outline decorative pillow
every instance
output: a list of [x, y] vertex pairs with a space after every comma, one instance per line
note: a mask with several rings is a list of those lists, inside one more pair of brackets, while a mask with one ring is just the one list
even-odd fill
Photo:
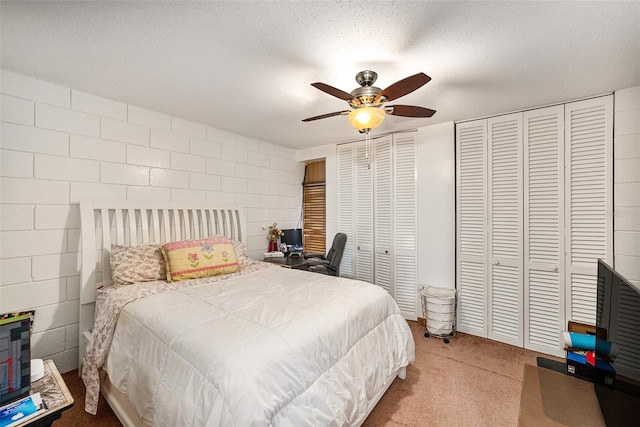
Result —
[[140, 282], [159, 280], [166, 280], [167, 276], [164, 259], [160, 249], [162, 245], [156, 244], [149, 245], [133, 246], [113, 245], [111, 247], [110, 261], [112, 272], [112, 278], [115, 286], [127, 285]]
[[239, 272], [238, 262], [232, 241], [226, 237], [212, 237], [210, 238], [166, 243], [162, 246], [161, 250], [165, 260], [167, 273], [166, 277], [168, 281], [179, 281]]
[[246, 245], [242, 242], [235, 240], [232, 241], [237, 258], [240, 269], [245, 267], [253, 262], [247, 255], [247, 249]]

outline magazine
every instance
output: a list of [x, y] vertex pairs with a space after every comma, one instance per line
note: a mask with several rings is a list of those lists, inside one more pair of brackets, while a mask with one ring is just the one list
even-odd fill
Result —
[[0, 427], [11, 427], [35, 417], [47, 409], [41, 397], [40, 393], [36, 393], [0, 408]]

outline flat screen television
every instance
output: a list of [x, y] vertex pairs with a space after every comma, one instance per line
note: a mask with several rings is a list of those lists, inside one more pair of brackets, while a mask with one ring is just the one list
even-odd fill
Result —
[[[626, 279], [602, 260], [598, 260], [597, 293], [597, 308], [596, 325], [599, 330], [606, 329], [607, 335], [607, 340], [613, 343], [612, 358], [616, 375], [613, 387], [601, 384], [595, 381], [595, 390], [607, 426], [638, 426], [640, 422], [640, 288]], [[596, 334], [596, 350], [607, 347], [598, 342], [600, 334]]]
[[281, 238], [281, 243], [286, 244], [288, 248], [293, 247], [303, 247], [302, 229], [284, 229], [281, 231], [285, 234]]
[[0, 407], [29, 395], [30, 387], [30, 348], [31, 326], [34, 310], [20, 312], [0, 314]]

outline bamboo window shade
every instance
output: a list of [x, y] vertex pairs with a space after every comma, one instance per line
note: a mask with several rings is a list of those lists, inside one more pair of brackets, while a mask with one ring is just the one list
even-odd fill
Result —
[[305, 252], [312, 253], [326, 253], [326, 187], [325, 160], [310, 162], [306, 164], [303, 186], [303, 237]]

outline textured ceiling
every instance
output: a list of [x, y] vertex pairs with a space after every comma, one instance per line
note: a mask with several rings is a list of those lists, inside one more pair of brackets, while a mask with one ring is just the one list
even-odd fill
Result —
[[1, 1], [1, 65], [5, 69], [265, 141], [298, 149], [361, 138], [343, 115], [304, 124], [302, 118], [348, 109], [347, 103], [311, 87], [310, 83], [320, 81], [349, 92], [356, 88], [355, 74], [367, 68], [378, 72], [377, 86], [383, 88], [409, 75], [424, 71], [433, 81], [395, 102], [436, 109], [436, 115], [426, 120], [388, 116], [376, 132], [380, 134], [511, 111], [595, 95], [640, 84], [640, 2], [371, 2], [266, 2], [59, 2]]

